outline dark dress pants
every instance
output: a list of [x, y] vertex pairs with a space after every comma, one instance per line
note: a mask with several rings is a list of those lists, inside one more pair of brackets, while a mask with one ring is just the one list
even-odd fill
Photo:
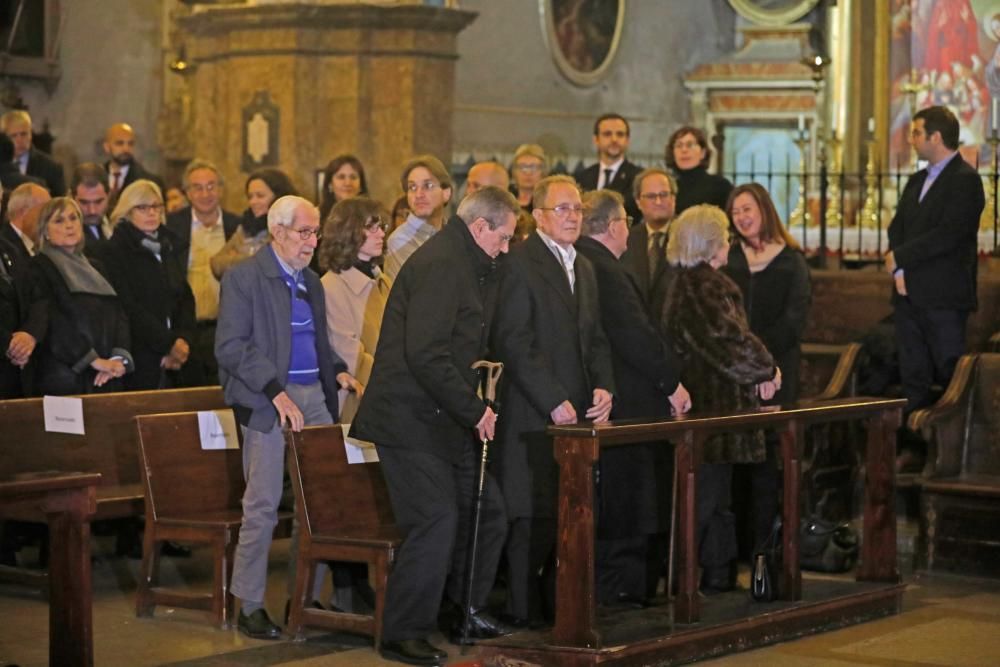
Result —
[[907, 400], [906, 413], [931, 405], [936, 398], [931, 387], [936, 384], [946, 387], [952, 376], [956, 363], [965, 350], [966, 328], [968, 310], [930, 309], [913, 305], [908, 298], [900, 298], [895, 303], [894, 320], [901, 376], [904, 396]]
[[[388, 580], [383, 621], [383, 637], [386, 642], [427, 638], [437, 628], [437, 617], [443, 592], [460, 607], [464, 603], [465, 579], [479, 453], [472, 438], [457, 464], [424, 452], [376, 445], [397, 524], [404, 539]], [[487, 474], [473, 589], [473, 605], [477, 608], [484, 606], [492, 587], [507, 528], [506, 514], [499, 488], [491, 475]]]
[[554, 570], [549, 566], [554, 554], [557, 521], [552, 517], [520, 517], [511, 522], [506, 552], [508, 567], [508, 596], [506, 611], [509, 615], [523, 620], [539, 621], [554, 613]]

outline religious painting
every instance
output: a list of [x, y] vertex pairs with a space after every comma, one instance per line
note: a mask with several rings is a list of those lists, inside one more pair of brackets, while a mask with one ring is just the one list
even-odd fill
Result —
[[990, 159], [987, 141], [994, 131], [1000, 130], [1000, 0], [891, 0], [891, 22], [889, 156], [891, 169], [908, 169], [914, 167], [908, 142], [909, 120], [916, 111], [932, 105], [948, 106], [959, 118], [962, 153], [972, 164], [984, 164]]
[[572, 83], [583, 86], [593, 85], [603, 78], [615, 56], [621, 37], [624, 22], [625, 0], [539, 0], [539, 5], [543, 31], [551, 54], [560, 72]]

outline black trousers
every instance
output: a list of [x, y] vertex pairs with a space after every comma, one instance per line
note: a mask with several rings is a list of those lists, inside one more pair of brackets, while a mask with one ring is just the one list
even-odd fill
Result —
[[209, 386], [219, 384], [218, 371], [218, 366], [214, 353], [214, 347], [216, 327], [215, 321], [199, 321], [193, 331], [193, 340], [189, 341], [190, 349], [189, 359], [180, 370], [181, 384], [186, 387]]
[[[383, 637], [386, 642], [426, 638], [436, 630], [438, 613], [443, 592], [457, 605], [463, 605], [475, 481], [480, 456], [470, 437], [470, 443], [459, 462], [454, 464], [433, 455], [413, 450], [381, 446], [377, 448], [397, 525], [404, 538], [388, 580], [383, 621]], [[507, 528], [506, 512], [498, 486], [492, 476], [487, 474], [472, 599], [475, 607], [484, 607], [492, 587]]]
[[912, 304], [907, 297], [896, 301], [894, 312], [894, 322], [904, 396], [907, 400], [906, 413], [932, 404], [936, 398], [931, 390], [935, 383], [946, 387], [952, 376], [956, 363], [965, 350], [968, 311], [960, 310], [922, 308]]
[[506, 610], [511, 616], [534, 621], [541, 620], [554, 611], [554, 570], [548, 566], [554, 555], [557, 522], [554, 518], [522, 517], [511, 522], [506, 551], [508, 566], [508, 596]]

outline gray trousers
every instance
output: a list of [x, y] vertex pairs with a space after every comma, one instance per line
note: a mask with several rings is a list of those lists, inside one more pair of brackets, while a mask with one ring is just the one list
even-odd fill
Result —
[[[245, 601], [259, 604], [263, 602], [267, 575], [268, 555], [277, 518], [277, 510], [281, 498], [285, 455], [284, 435], [276, 420], [271, 430], [266, 433], [243, 427], [243, 463], [246, 486], [242, 501], [243, 517], [235, 555], [231, 587], [233, 595]], [[287, 384], [285, 391], [303, 414], [306, 425], [332, 424], [333, 420], [327, 408], [322, 385], [318, 382], [310, 385]], [[294, 584], [298, 525], [293, 528], [291, 559], [289, 569], [289, 594]]]

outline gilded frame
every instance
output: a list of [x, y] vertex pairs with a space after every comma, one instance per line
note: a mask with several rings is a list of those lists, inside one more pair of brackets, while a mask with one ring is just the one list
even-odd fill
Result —
[[818, 4], [819, 0], [797, 0], [793, 5], [776, 8], [767, 8], [752, 0], [728, 0], [735, 11], [748, 20], [760, 26], [773, 27], [787, 25], [802, 18]]
[[[617, 8], [613, 26], [594, 21], [595, 17], [589, 14], [574, 21], [565, 18], [564, 26], [576, 29], [575, 35], [587, 39], [587, 34], [579, 30], [579, 20], [591, 21], [591, 26], [599, 29], [600, 37], [610, 40], [607, 50], [602, 59], [591, 66], [585, 63], [586, 58], [593, 54], [592, 49], [585, 49], [583, 53], [567, 53], [564, 45], [568, 36], [556, 26], [556, 15], [560, 9], [572, 12], [573, 7], [579, 8], [582, 0], [539, 0], [539, 13], [542, 31], [547, 48], [561, 74], [573, 84], [583, 87], [593, 86], [603, 79], [612, 65], [621, 42], [624, 25], [626, 0], [617, 0]], [[603, 51], [599, 44], [591, 41], [584, 46], [597, 47]]]

